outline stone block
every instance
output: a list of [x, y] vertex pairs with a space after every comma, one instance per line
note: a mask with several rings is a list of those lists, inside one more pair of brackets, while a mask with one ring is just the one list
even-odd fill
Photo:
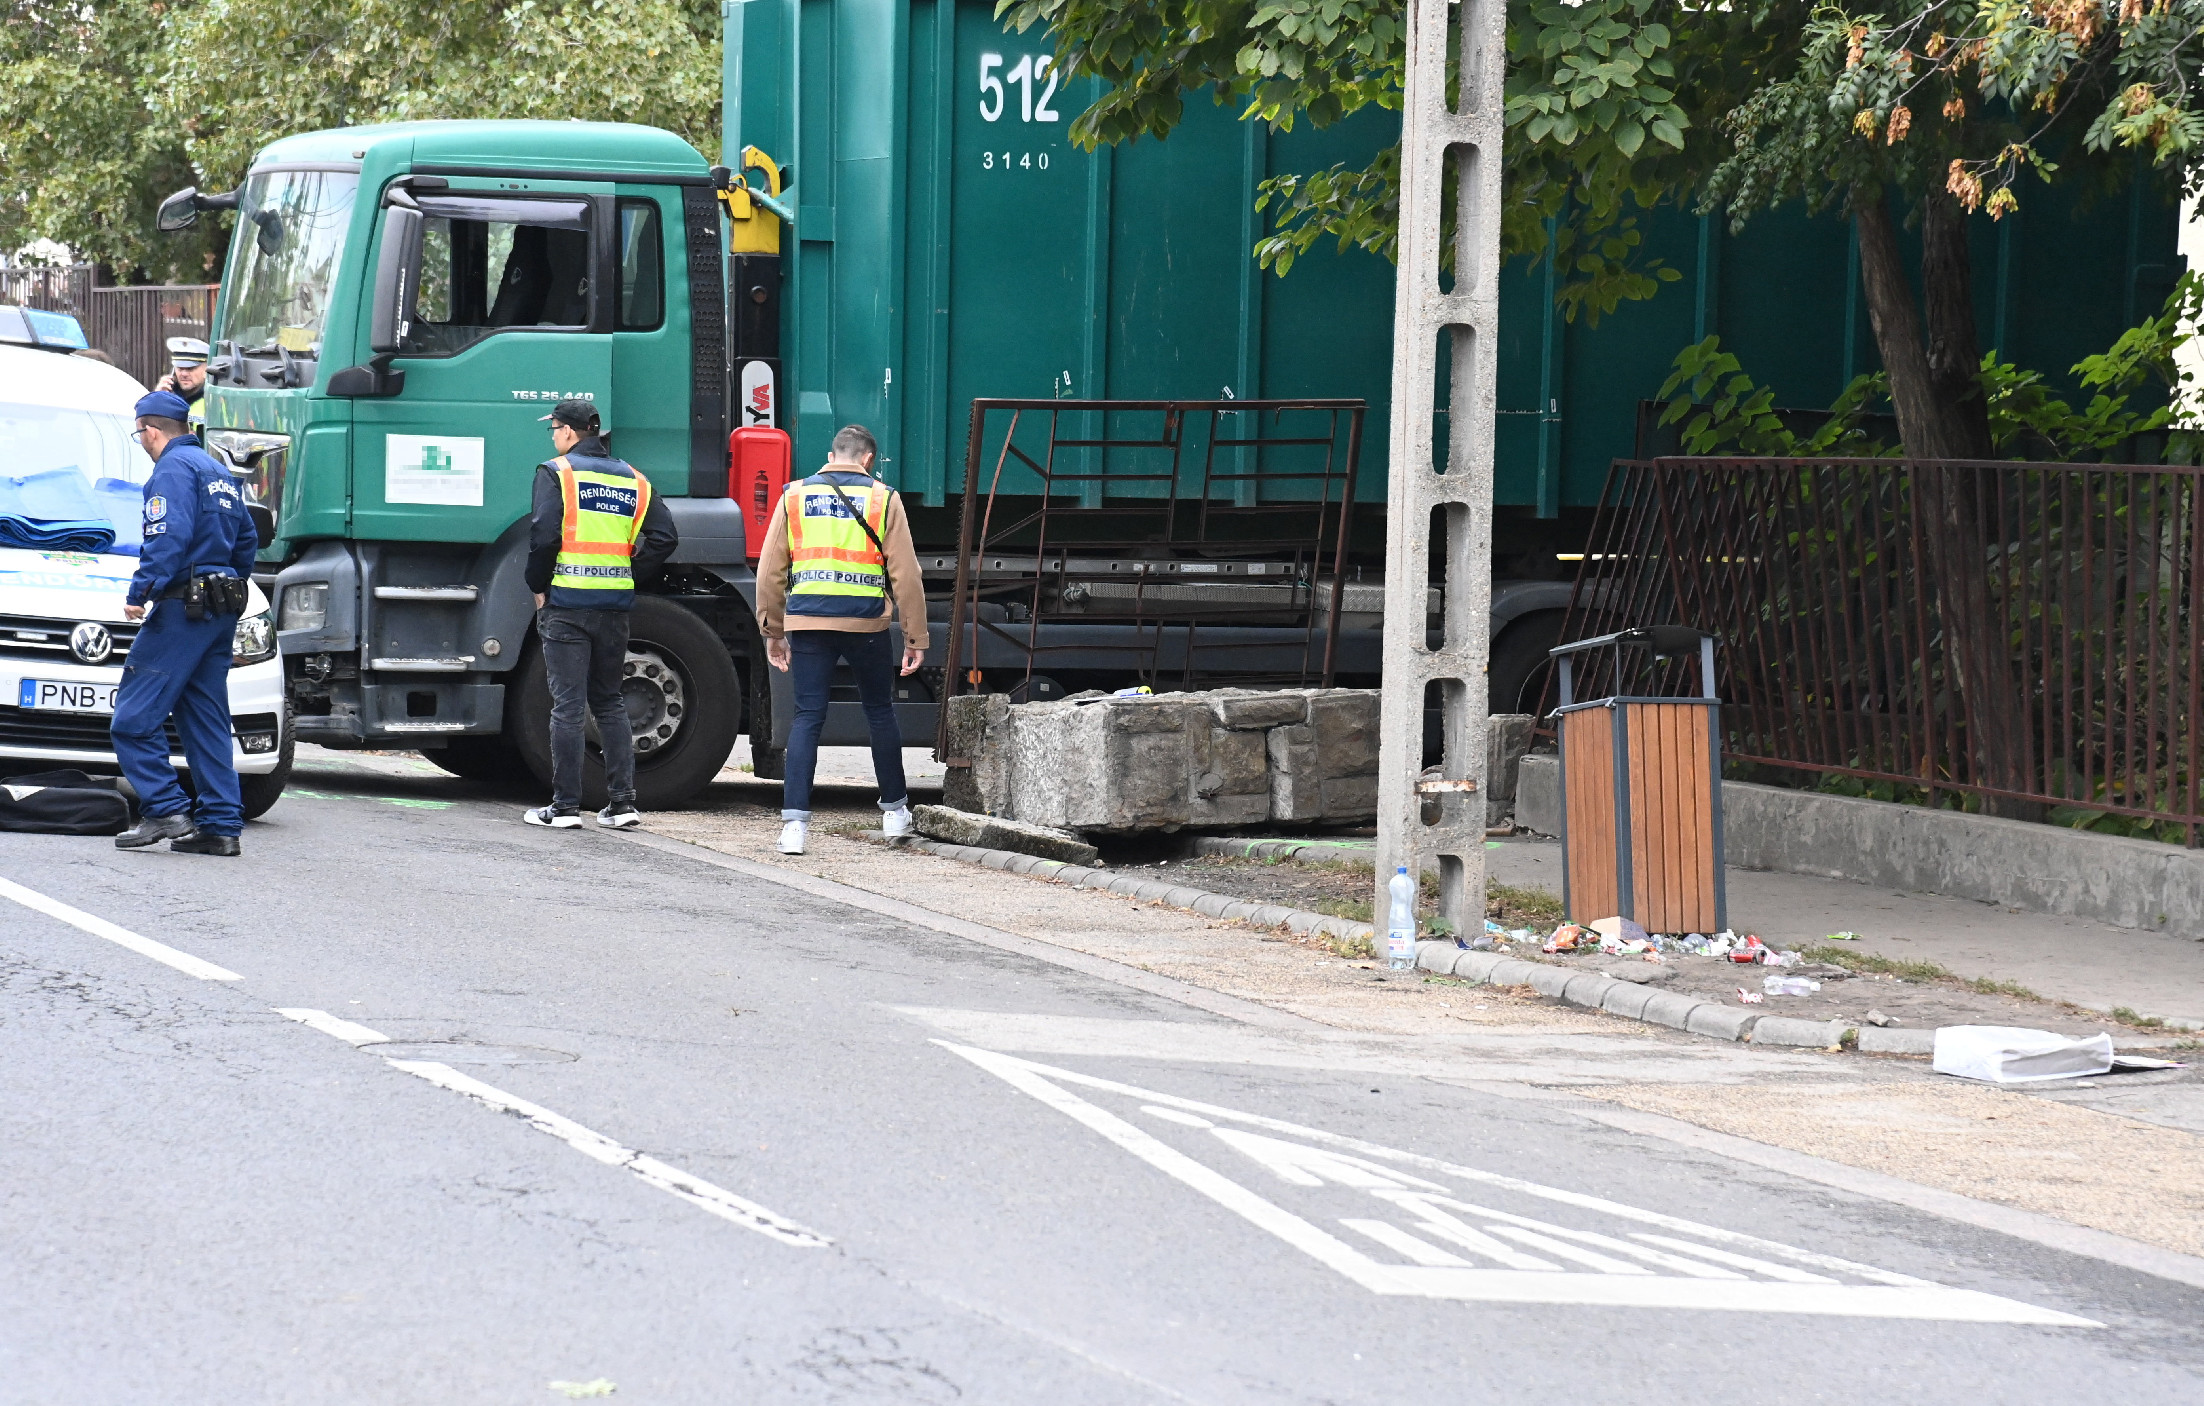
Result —
[[1863, 1053], [1929, 1056], [1933, 1054], [1935, 1030], [1928, 1028], [1879, 1028], [1871, 1026], [1861, 1026], [1858, 1031], [1858, 1050]]
[[967, 695], [951, 698], [946, 706], [946, 756], [968, 764], [948, 767], [944, 779], [944, 803], [950, 808], [978, 814], [1001, 814], [1009, 805], [1009, 721], [1011, 705], [1005, 696], [992, 694]]
[[1304, 691], [1219, 690], [1204, 695], [1218, 726], [1225, 729], [1262, 731], [1278, 726], [1305, 722], [1307, 715], [1308, 694]]
[[1461, 952], [1454, 966], [1453, 975], [1463, 979], [1492, 984], [1493, 974], [1499, 966], [1510, 960], [1496, 952], [1471, 950]]
[[1418, 969], [1437, 975], [1452, 975], [1462, 951], [1450, 941], [1424, 941], [1417, 943], [1415, 964]]
[[1098, 860], [1098, 850], [1075, 835], [1016, 821], [978, 814], [947, 806], [920, 805], [913, 808], [914, 824], [921, 835], [946, 843], [991, 850], [1007, 851], [1089, 866]]
[[1379, 743], [1379, 693], [1375, 690], [1313, 690], [1308, 697], [1308, 724], [1316, 749], [1316, 761], [1323, 777], [1329, 779], [1368, 775], [1374, 777], [1378, 769]]
[[1691, 1013], [1708, 1002], [1679, 992], [1651, 990], [1638, 1015], [1639, 1019], [1680, 1030], [1689, 1030]]
[[1527, 964], [1532, 969], [1526, 982], [1541, 994], [1557, 999], [1562, 998], [1568, 984], [1581, 974], [1560, 967], [1544, 964]]
[[1793, 1047], [1824, 1048], [1840, 1045], [1848, 1027], [1841, 1021], [1817, 1021], [1777, 1016], [1763, 1016], [1751, 1029], [1750, 1043]]
[[1733, 1008], [1701, 1001], [1689, 1012], [1684, 1028], [1692, 1033], [1728, 1040], [1740, 1040], [1750, 1033], [1759, 1017], [1758, 1013], [1740, 1008]]
[[1233, 826], [1257, 824], [1271, 818], [1271, 783], [1264, 732], [1213, 726], [1195, 738], [1189, 824], [1208, 826]]
[[1169, 695], [1102, 699], [1089, 703], [1060, 702], [1023, 705], [1010, 710], [1008, 813], [1024, 821], [1060, 828], [1111, 832], [1182, 827], [1190, 821], [1197, 746], [1206, 743], [1212, 724], [1208, 708]]
[[1529, 746], [1534, 719], [1529, 714], [1492, 715], [1488, 721], [1485, 782], [1487, 825], [1499, 825], [1514, 812], [1519, 765]]
[[1564, 987], [1562, 999], [1567, 1003], [1588, 1009], [1602, 1009], [1605, 993], [1616, 984], [1612, 978], [1596, 973], [1579, 973]]
[[[1512, 958], [1503, 958], [1494, 963], [1482, 979], [1488, 983], [1499, 986], [1531, 985], [1533, 978], [1538, 972], [1557, 970], [1549, 966]], [[1456, 971], [1461, 973], [1462, 967], [1458, 962]]]
[[1323, 816], [1322, 776], [1319, 771], [1313, 730], [1303, 723], [1273, 728], [1265, 734], [1271, 789], [1270, 819], [1280, 821], [1312, 821]]
[[1653, 992], [1650, 988], [1616, 980], [1602, 995], [1599, 1006], [1608, 1012], [1632, 1019], [1641, 1019]]

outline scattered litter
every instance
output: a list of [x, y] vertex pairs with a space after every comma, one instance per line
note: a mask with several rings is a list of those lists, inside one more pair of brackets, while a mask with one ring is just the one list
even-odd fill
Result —
[[1779, 976], [1771, 975], [1763, 978], [1763, 991], [1769, 995], [1798, 996], [1808, 995], [1820, 989], [1820, 982], [1801, 976]]
[[608, 1379], [599, 1378], [585, 1383], [554, 1381], [549, 1384], [550, 1389], [570, 1399], [599, 1398], [612, 1396], [617, 1390], [616, 1384]]
[[1761, 961], [1763, 953], [1767, 950], [1757, 936], [1749, 934], [1728, 955], [1732, 963], [1751, 964]]
[[1797, 966], [1803, 964], [1803, 957], [1795, 951], [1777, 951], [1770, 949], [1762, 949], [1762, 954], [1760, 959], [1763, 964], [1781, 968]]
[[1869, 1009], [1864, 1018], [1866, 1023], [1878, 1027], [1886, 1028], [1898, 1025], [1899, 1021], [1894, 1017], [1882, 1012], [1878, 1009]]
[[2139, 1072], [2184, 1068], [2188, 1066], [2184, 1063], [2144, 1056], [2116, 1053], [2112, 1060], [2112, 1072], [2118, 1073]]
[[1120, 697], [1131, 697], [1152, 695], [1154, 691], [1151, 686], [1141, 685], [1118, 690], [1111, 696]]
[[1589, 929], [1573, 924], [1563, 924], [1556, 929], [1541, 949], [1548, 953], [1576, 950], [1580, 943], [1589, 946], [1594, 935]]
[[1764, 997], [1761, 993], [1753, 992], [1741, 987], [1737, 991], [1739, 1002], [1746, 1004], [1756, 1004], [1763, 1003]]
[[1602, 948], [1607, 948], [1610, 940], [1619, 948], [1621, 944], [1632, 941], [1644, 942], [1648, 936], [1647, 930], [1631, 919], [1617, 916], [1597, 920], [1588, 926], [1600, 936]]
[[1828, 934], [1825, 939], [1829, 941], [1858, 941], [1863, 940], [1861, 934], [1851, 931], [1843, 931]]
[[2002, 1084], [2066, 1078], [2107, 1073], [2114, 1065], [2111, 1036], [2105, 1033], [2077, 1039], [2042, 1030], [1996, 1026], [1945, 1026], [1935, 1030], [1932, 1067], [1938, 1073]]

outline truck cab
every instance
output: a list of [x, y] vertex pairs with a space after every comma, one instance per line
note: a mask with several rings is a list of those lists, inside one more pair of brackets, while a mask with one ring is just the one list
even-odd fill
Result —
[[724, 763], [739, 728], [752, 631], [741, 509], [728, 498], [725, 237], [713, 172], [696, 149], [666, 131], [623, 124], [441, 121], [352, 128], [294, 136], [265, 147], [233, 196], [177, 196], [169, 223], [233, 202], [238, 219], [211, 332], [205, 439], [275, 512], [276, 532], [264, 548], [296, 736], [331, 747], [412, 747], [457, 774], [486, 778], [549, 772], [548, 699], [523, 572], [533, 475], [554, 454], [543, 415], [561, 398], [597, 404], [613, 451], [646, 475], [674, 515], [682, 543], [663, 578], [638, 603], [627, 680], [643, 805], [663, 805], [699, 790]]

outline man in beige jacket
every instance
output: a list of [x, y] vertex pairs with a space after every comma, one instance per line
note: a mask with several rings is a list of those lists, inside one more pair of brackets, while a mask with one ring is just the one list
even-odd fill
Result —
[[906, 676], [919, 669], [929, 642], [923, 585], [902, 499], [870, 475], [878, 447], [869, 431], [853, 424], [838, 432], [820, 474], [788, 485], [767, 528], [758, 569], [758, 623], [772, 667], [791, 673], [797, 708], [786, 749], [781, 853], [803, 854], [819, 746], [836, 662], [848, 663], [867, 719], [885, 833], [909, 834], [912, 824], [893, 697], [896, 666], [887, 631], [890, 618], [900, 619], [905, 637], [899, 672]]

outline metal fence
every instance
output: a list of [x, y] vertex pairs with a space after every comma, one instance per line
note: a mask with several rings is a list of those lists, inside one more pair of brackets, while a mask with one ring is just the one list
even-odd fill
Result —
[[[1999, 814], [2067, 806], [2182, 825], [2189, 845], [2200, 837], [2200, 631], [2204, 631], [2204, 470], [2179, 467], [1955, 461], [1669, 459], [1617, 463], [1610, 474], [1562, 638], [1575, 640], [1633, 624], [1684, 623], [1718, 633], [1723, 728], [1731, 759], [1918, 787], [1931, 805], [1968, 793]], [[1639, 690], [1645, 681], [1583, 678], [1579, 696]], [[1679, 669], [1684, 661], [1646, 661], [1645, 669]]]
[[[1366, 404], [1359, 400], [985, 400], [972, 401], [943, 697], [980, 689], [977, 662], [994, 655], [994, 677], [1029, 687], [1053, 665], [1076, 667], [1067, 656], [1092, 659], [1105, 639], [1110, 656], [1154, 686], [1198, 687], [1204, 679], [1330, 684], [1335, 676], [1347, 546]], [[1063, 644], [1044, 641], [1044, 626], [1103, 626]]]
[[178, 336], [206, 337], [211, 323], [214, 285], [149, 285], [125, 287], [95, 287], [93, 268], [87, 265], [45, 268], [0, 268], [0, 305], [21, 305], [74, 315], [82, 325], [90, 345], [104, 352], [119, 366], [148, 387], [168, 371], [166, 340]]

